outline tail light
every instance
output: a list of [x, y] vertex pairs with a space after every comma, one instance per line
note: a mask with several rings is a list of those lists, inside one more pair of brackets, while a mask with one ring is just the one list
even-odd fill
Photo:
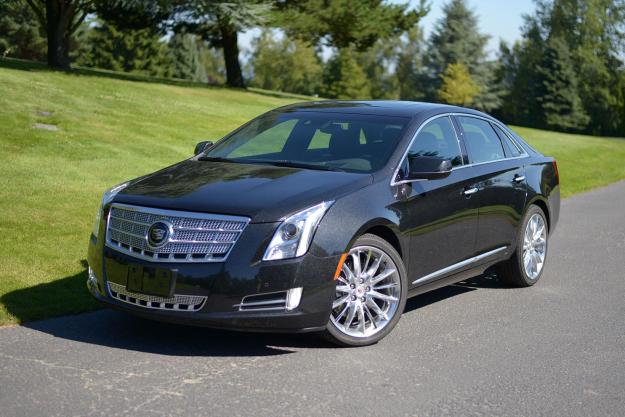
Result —
[[556, 160], [554, 158], [553, 162], [552, 162], [555, 173], [555, 176], [557, 180], [557, 181], [559, 185], [559, 173]]

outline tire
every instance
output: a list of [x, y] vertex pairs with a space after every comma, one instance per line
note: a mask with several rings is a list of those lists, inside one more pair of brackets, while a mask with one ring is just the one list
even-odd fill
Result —
[[[324, 334], [325, 338], [340, 346], [354, 347], [375, 344], [391, 332], [401, 317], [406, 303], [408, 287], [406, 269], [397, 251], [385, 240], [375, 235], [366, 234], [358, 238], [350, 250], [339, 277], [336, 282], [336, 291], [331, 314]], [[356, 266], [356, 258], [360, 267]]]
[[[531, 205], [526, 212], [520, 229], [518, 233], [515, 252], [509, 260], [504, 262], [498, 266], [498, 272], [501, 279], [510, 286], [517, 287], [528, 287], [536, 284], [542, 275], [547, 257], [548, 247], [548, 226], [545, 214], [542, 209], [535, 205]], [[535, 250], [536, 258], [532, 258], [532, 254], [531, 249], [527, 250], [526, 239], [526, 233], [532, 234], [530, 222], [538, 221], [536, 224], [543, 228], [541, 235], [544, 239], [544, 248], [542, 252], [542, 262], [538, 263], [536, 269], [528, 267], [524, 256], [534, 259], [540, 259], [540, 247], [539, 240], [534, 240], [529, 247]]]

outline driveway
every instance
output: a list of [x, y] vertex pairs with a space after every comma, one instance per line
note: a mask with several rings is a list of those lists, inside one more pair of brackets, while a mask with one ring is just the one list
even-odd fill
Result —
[[495, 276], [484, 276], [411, 299], [397, 328], [379, 344], [367, 348], [339, 349], [310, 336], [236, 334], [199, 328], [185, 328], [146, 321], [106, 310], [0, 329], [0, 412], [1, 416], [148, 415], [262, 416], [266, 415], [343, 416], [432, 415], [501, 415], [622, 416], [625, 409], [625, 181], [562, 201], [561, 220], [551, 242], [547, 268], [539, 284], [529, 289], [504, 289]]

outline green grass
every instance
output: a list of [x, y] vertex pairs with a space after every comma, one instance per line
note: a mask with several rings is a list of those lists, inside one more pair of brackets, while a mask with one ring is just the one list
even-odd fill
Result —
[[625, 138], [609, 138], [560, 133], [535, 129], [516, 127], [512, 127], [515, 131], [536, 149], [546, 155], [555, 157], [557, 161], [561, 185], [561, 197], [566, 197], [617, 181], [625, 177]]
[[[199, 140], [218, 138], [249, 119], [269, 109], [304, 99], [299, 96], [256, 90], [250, 92], [92, 70], [80, 70], [72, 74], [50, 71], [39, 65], [20, 61], [0, 60], [0, 325], [15, 323], [98, 308], [86, 291], [85, 261], [87, 242], [93, 219], [102, 192], [110, 186], [155, 170], [188, 157]], [[518, 128], [518, 132], [538, 149], [558, 159], [564, 196], [609, 183], [625, 177], [625, 140], [597, 138]], [[57, 125], [58, 132], [32, 128], [35, 123]]]

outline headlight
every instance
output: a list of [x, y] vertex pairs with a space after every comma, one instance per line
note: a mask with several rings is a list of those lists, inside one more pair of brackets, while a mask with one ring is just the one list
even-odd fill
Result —
[[301, 211], [290, 216], [283, 221], [276, 231], [263, 257], [263, 260], [275, 260], [292, 258], [302, 256], [307, 252], [316, 228], [328, 208], [332, 205], [333, 201], [328, 202], [324, 202]]
[[97, 238], [98, 237], [99, 227], [103, 211], [104, 206], [110, 202], [115, 196], [115, 195], [128, 186], [129, 182], [126, 182], [113, 187], [103, 193], [100, 205], [96, 213], [95, 220], [92, 231], [93, 235]]

